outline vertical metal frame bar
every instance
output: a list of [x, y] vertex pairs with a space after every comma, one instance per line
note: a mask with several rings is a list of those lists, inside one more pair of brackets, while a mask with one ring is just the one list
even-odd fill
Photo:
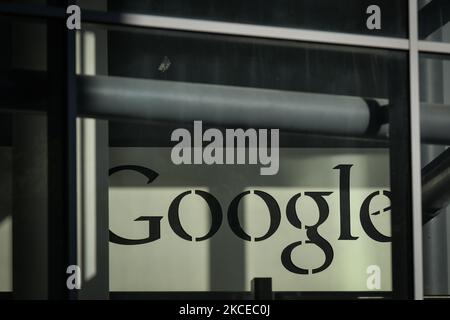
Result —
[[389, 99], [391, 107], [389, 111], [390, 127], [390, 180], [392, 196], [392, 214], [391, 218], [392, 234], [391, 252], [392, 274], [392, 295], [394, 299], [413, 299], [413, 262], [412, 229], [412, 198], [411, 183], [410, 134], [409, 91], [408, 64], [407, 55], [406, 53], [397, 59], [391, 59], [389, 70]]
[[48, 224], [49, 262], [48, 268], [49, 276], [49, 299], [77, 299], [76, 291], [70, 291], [66, 285], [67, 277], [66, 271], [69, 265], [77, 265], [77, 238], [76, 229], [77, 225], [76, 206], [76, 112], [75, 31], [68, 31], [64, 18], [57, 20], [49, 20], [47, 28], [47, 64], [49, 81], [48, 132], [48, 180], [49, 226]]
[[[66, 77], [67, 93], [67, 115], [66, 115], [68, 135], [67, 139], [68, 143], [67, 149], [68, 157], [66, 166], [68, 167], [68, 184], [67, 188], [68, 196], [68, 226], [69, 231], [67, 235], [69, 238], [69, 265], [79, 265], [77, 257], [77, 221], [77, 170], [76, 161], [77, 157], [76, 124], [77, 113], [76, 90], [76, 30], [70, 31], [66, 29], [65, 20], [63, 20], [64, 29], [66, 34], [66, 43], [68, 52], [67, 57], [67, 73]], [[78, 299], [77, 291], [71, 291], [69, 294], [69, 299], [74, 300]]]
[[411, 156], [412, 176], [411, 185], [412, 189], [413, 241], [414, 281], [414, 298], [419, 300], [423, 299], [423, 264], [422, 241], [422, 210], [421, 187], [421, 164], [420, 151], [421, 139], [420, 116], [419, 59], [418, 20], [418, 0], [409, 0], [409, 39], [410, 43], [409, 50], [409, 64], [410, 86], [410, 115], [411, 137]]

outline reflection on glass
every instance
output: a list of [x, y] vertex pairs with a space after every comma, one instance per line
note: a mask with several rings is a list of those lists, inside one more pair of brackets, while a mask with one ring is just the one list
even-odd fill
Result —
[[[391, 253], [389, 121], [387, 115], [391, 109], [405, 107], [391, 102], [396, 101], [398, 92], [389, 91], [392, 82], [398, 83], [396, 68], [406, 62], [404, 53], [225, 36], [201, 35], [181, 32], [152, 30], [140, 31], [85, 25], [78, 42], [79, 74], [85, 74], [80, 85], [86, 93], [79, 102], [84, 114], [109, 119], [109, 143], [92, 136], [86, 140], [96, 140], [95, 151], [109, 146], [109, 289], [113, 292], [247, 292], [254, 277], [271, 277], [276, 292], [321, 291], [363, 291], [386, 292], [392, 290]], [[227, 149], [215, 148], [223, 157], [207, 165], [205, 152], [210, 144], [203, 134], [211, 131], [224, 142], [228, 131], [243, 128], [249, 135], [247, 141], [252, 139], [249, 129], [279, 129], [279, 169], [276, 175], [261, 175], [259, 157], [250, 165], [251, 151], [244, 149], [245, 159], [240, 165], [234, 160], [225, 165]], [[189, 164], [174, 164], [173, 152], [178, 142], [172, 135], [178, 129], [187, 134], [191, 150], [185, 149]], [[98, 172], [105, 172], [105, 164], [94, 159], [85, 161], [85, 170], [96, 160]], [[306, 231], [305, 226], [318, 229], [319, 235]], [[237, 154], [240, 148], [231, 148]]]
[[450, 220], [448, 207], [449, 201], [449, 185], [448, 167], [450, 163], [450, 156], [448, 146], [450, 142], [449, 130], [450, 118], [450, 91], [446, 89], [450, 86], [450, 62], [447, 56], [429, 55], [422, 55], [420, 60], [421, 70], [421, 93], [422, 135], [434, 136], [432, 140], [423, 141], [422, 148], [422, 179], [423, 183], [422, 200], [424, 223], [424, 271], [425, 295], [450, 295], [450, 264], [449, 260], [450, 254], [449, 248], [450, 238]]
[[0, 15], [0, 37], [2, 41], [2, 49], [0, 55], [0, 292], [13, 292], [14, 297], [20, 299], [45, 299], [47, 295], [47, 141], [47, 117], [45, 113], [46, 88], [44, 83], [46, 67], [46, 25], [32, 21], [12, 20]]
[[442, 42], [450, 42], [450, 24], [448, 23], [450, 20], [450, 3], [445, 0], [419, 0], [419, 39]]

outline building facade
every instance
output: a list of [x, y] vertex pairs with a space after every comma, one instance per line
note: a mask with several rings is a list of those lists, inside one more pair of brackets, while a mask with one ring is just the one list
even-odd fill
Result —
[[253, 299], [260, 296], [282, 299], [356, 299], [361, 298], [414, 299], [446, 297], [450, 294], [449, 152], [450, 136], [450, 5], [440, 0], [393, 0], [303, 1], [143, 1], [137, 0], [29, 1], [0, 1], [0, 263], [0, 299]]

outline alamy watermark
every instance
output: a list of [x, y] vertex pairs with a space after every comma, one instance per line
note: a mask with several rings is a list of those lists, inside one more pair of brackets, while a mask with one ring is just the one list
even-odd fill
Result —
[[366, 19], [366, 25], [369, 30], [381, 30], [381, 8], [377, 5], [371, 5], [367, 8], [366, 13], [371, 15]]
[[366, 274], [368, 275], [366, 283], [367, 289], [372, 290], [380, 290], [381, 288], [381, 268], [377, 265], [369, 265], [366, 270]]
[[66, 285], [69, 290], [80, 290], [81, 288], [81, 268], [77, 265], [71, 265], [67, 267], [66, 272], [69, 276], [67, 278]]
[[[194, 121], [194, 133], [192, 138], [190, 131], [186, 129], [180, 128], [173, 131], [171, 137], [171, 141], [179, 143], [173, 147], [171, 154], [172, 162], [177, 165], [187, 165], [192, 164], [199, 165], [203, 164], [210, 165], [229, 165], [238, 164], [261, 165], [260, 172], [261, 175], [276, 175], [279, 170], [279, 129], [248, 129], [244, 131], [243, 129], [225, 129], [225, 137], [220, 129], [210, 128], [203, 132], [203, 128], [202, 121]], [[203, 149], [204, 142], [208, 143]]]
[[[366, 14], [370, 15], [366, 21], [366, 27], [370, 30], [381, 30], [381, 8], [377, 5], [369, 5], [366, 10]], [[66, 12], [69, 15], [66, 22], [66, 25], [69, 30], [81, 30], [81, 8], [77, 5], [71, 5], [67, 7]]]
[[66, 21], [66, 25], [69, 30], [80, 30], [81, 28], [81, 10], [79, 6], [77, 5], [71, 5], [67, 7], [66, 12], [69, 15]]

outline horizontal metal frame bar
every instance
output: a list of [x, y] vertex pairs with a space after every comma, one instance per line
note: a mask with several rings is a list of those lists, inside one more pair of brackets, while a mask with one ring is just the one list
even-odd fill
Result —
[[[127, 27], [152, 28], [193, 32], [273, 39], [339, 45], [385, 49], [404, 50], [409, 50], [409, 40], [400, 38], [369, 36], [345, 33], [268, 26], [214, 21], [140, 14], [126, 13], [116, 13], [87, 10], [82, 10], [82, 21], [86, 23], [106, 24]], [[48, 19], [65, 19], [66, 15], [64, 8], [38, 5], [6, 3], [0, 5], [0, 13], [21, 16]], [[450, 54], [450, 44], [428, 41], [419, 41], [419, 51], [425, 53]]]
[[[366, 36], [353, 34], [290, 28], [275, 27], [256, 25], [181, 18], [139, 14], [115, 13], [87, 10], [83, 10], [82, 15], [83, 22], [92, 23], [116, 25], [128, 27], [153, 28], [219, 34], [265, 38], [328, 44], [387, 49], [409, 50], [409, 39], [372, 36]], [[28, 4], [0, 3], [0, 13], [5, 14], [47, 19], [61, 19], [66, 18], [65, 9], [56, 7]], [[419, 52], [442, 54], [450, 54], [450, 43], [424, 41], [419, 41]]]
[[[226, 291], [222, 292], [214, 291], [209, 291], [205, 292], [199, 291], [174, 291], [170, 292], [132, 291], [125, 292], [115, 291], [110, 291], [109, 295], [111, 300], [198, 300], [249, 300], [253, 298], [252, 293], [247, 291]], [[389, 291], [315, 291], [289, 291], [285, 292], [281, 291], [273, 291], [275, 300], [339, 300], [348, 299], [357, 300], [380, 299], [385, 299], [389, 300], [393, 298], [393, 293]]]
[[[237, 23], [170, 17], [140, 14], [116, 13], [87, 10], [82, 10], [82, 21], [87, 23], [108, 24], [127, 27], [154, 28], [162, 29], [238, 36], [276, 39], [316, 43], [385, 49], [404, 50], [409, 50], [409, 43], [408, 39], [386, 37], [368, 36], [354, 34], [311, 30], [257, 25]], [[47, 7], [35, 5], [15, 4], [0, 4], [0, 13], [40, 18], [65, 18], [66, 14], [64, 9], [49, 6]]]
[[257, 25], [239, 23], [223, 22], [205, 20], [181, 18], [139, 14], [120, 14], [88, 11], [84, 13], [84, 19], [88, 22], [98, 22], [126, 26], [196, 32], [262, 38], [276, 39], [307, 42], [316, 43], [376, 48], [403, 50], [408, 50], [409, 44], [407, 39], [371, 36], [343, 33], [311, 30]]
[[26, 17], [48, 19], [62, 19], [66, 18], [66, 10], [61, 7], [42, 5], [35, 4], [5, 3], [0, 3], [0, 14], [20, 16]]
[[419, 52], [422, 53], [442, 54], [446, 54], [450, 55], [450, 43], [439, 42], [429, 41], [419, 41], [418, 44]]

